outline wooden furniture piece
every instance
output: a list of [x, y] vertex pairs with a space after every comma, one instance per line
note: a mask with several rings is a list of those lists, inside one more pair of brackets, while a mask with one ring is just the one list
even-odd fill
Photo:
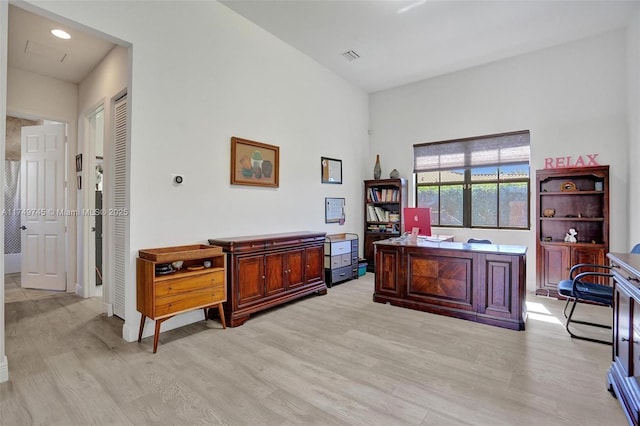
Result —
[[[605, 263], [605, 256], [609, 249], [609, 166], [537, 170], [536, 176], [537, 203], [536, 207], [537, 227], [537, 242], [536, 246], [537, 258], [536, 269], [537, 282], [536, 295], [558, 297], [557, 286], [560, 281], [568, 278], [570, 268], [575, 264], [582, 263], [601, 264]], [[577, 242], [564, 242], [565, 238], [571, 227], [577, 231]], [[603, 278], [599, 282], [606, 285], [607, 280]]]
[[411, 242], [407, 239], [389, 240], [375, 242], [376, 260], [374, 301], [468, 320], [516, 330], [524, 330], [526, 318], [526, 247], [522, 246], [484, 244], [472, 244], [456, 242], [433, 242], [425, 241]]
[[227, 255], [227, 286], [229, 301], [225, 304], [224, 311], [228, 324], [232, 327], [241, 326], [252, 314], [313, 293], [326, 294], [327, 288], [324, 279], [324, 270], [323, 266], [325, 233], [315, 232], [293, 232], [289, 233], [210, 239], [208, 243], [221, 247]]
[[325, 281], [329, 289], [335, 283], [341, 282], [347, 280], [358, 278], [358, 264], [359, 260], [358, 251], [358, 244], [359, 242], [358, 235], [354, 233], [344, 233], [340, 234], [326, 235], [324, 246], [324, 257]]
[[609, 388], [617, 397], [630, 424], [635, 425], [640, 424], [640, 354], [640, 297], [640, 254], [610, 253], [606, 256], [610, 259], [613, 268], [614, 278], [613, 326], [613, 361], [607, 375]]
[[[146, 318], [155, 319], [155, 327], [153, 353], [157, 352], [159, 334], [161, 323], [178, 314], [196, 309], [203, 309], [207, 320], [207, 308], [217, 307], [221, 315], [222, 327], [226, 328], [221, 304], [226, 301], [226, 276], [225, 271], [226, 257], [221, 248], [204, 245], [191, 245], [140, 250], [136, 263], [137, 277], [137, 310], [142, 314], [139, 331], [138, 342], [141, 340]], [[159, 269], [176, 261], [183, 261], [181, 268], [162, 275]], [[205, 262], [210, 263], [210, 267], [204, 267]]]
[[395, 179], [364, 180], [364, 236], [363, 255], [367, 262], [367, 271], [371, 272], [375, 271], [375, 256], [373, 242], [399, 236], [403, 233], [403, 208], [407, 206], [407, 184], [405, 179], [399, 178]]

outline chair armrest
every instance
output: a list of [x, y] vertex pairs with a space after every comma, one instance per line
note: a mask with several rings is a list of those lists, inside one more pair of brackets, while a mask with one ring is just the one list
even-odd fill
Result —
[[612, 266], [597, 264], [585, 263], [581, 263], [575, 265], [571, 267], [569, 274], [569, 279], [574, 279], [574, 274], [577, 270], [585, 267], [598, 268], [601, 270], [611, 270]]
[[[575, 292], [576, 288], [575, 290], [576, 283], [581, 282], [582, 278], [587, 277], [595, 276], [598, 277], [605, 277], [612, 278], [615, 276], [614, 275], [610, 273], [598, 272], [585, 272], [578, 274], [573, 280], [573, 291]], [[597, 284], [600, 285], [602, 284]]]

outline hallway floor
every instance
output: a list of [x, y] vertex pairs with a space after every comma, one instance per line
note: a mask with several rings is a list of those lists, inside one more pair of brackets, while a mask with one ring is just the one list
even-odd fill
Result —
[[15, 273], [13, 274], [5, 274], [5, 303], [39, 299], [59, 295], [64, 292], [45, 290], [26, 289], [20, 287], [21, 279], [21, 273]]

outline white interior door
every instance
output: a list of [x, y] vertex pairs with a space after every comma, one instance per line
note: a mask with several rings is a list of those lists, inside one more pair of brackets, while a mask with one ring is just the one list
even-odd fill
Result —
[[21, 165], [21, 222], [22, 236], [21, 240], [22, 262], [21, 286], [29, 288], [66, 291], [65, 256], [65, 216], [62, 212], [64, 208], [64, 184], [65, 124], [60, 124], [23, 127], [21, 137], [22, 150]]

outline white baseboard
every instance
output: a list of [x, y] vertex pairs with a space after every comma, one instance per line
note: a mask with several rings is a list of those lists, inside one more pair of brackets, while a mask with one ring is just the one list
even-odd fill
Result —
[[14, 253], [10, 254], [4, 254], [4, 274], [18, 273], [22, 272], [21, 271], [21, 253]]
[[8, 361], [6, 357], [7, 356], [3, 356], [3, 359], [0, 359], [0, 383], [5, 382], [9, 380], [8, 367]]
[[[160, 335], [164, 332], [196, 322], [204, 320], [202, 308], [195, 310], [183, 313], [163, 322], [161, 326]], [[140, 316], [138, 316], [136, 324], [128, 324], [126, 320], [123, 329], [123, 339], [128, 342], [137, 341], [138, 337]], [[144, 327], [142, 338], [153, 336], [155, 331], [155, 322], [147, 318]]]

